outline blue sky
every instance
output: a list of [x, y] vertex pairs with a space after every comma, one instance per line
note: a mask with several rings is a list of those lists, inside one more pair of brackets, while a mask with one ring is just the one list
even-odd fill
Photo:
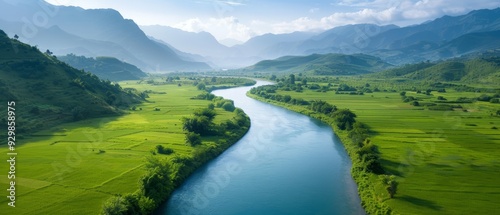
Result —
[[372, 23], [381, 25], [392, 24], [403, 26], [420, 23], [446, 15], [462, 15], [472, 10], [486, 8], [490, 9], [500, 7], [500, 1], [496, 0], [125, 0], [46, 0], [47, 2], [58, 5], [71, 5], [86, 8], [112, 8], [118, 10], [125, 18], [132, 19], [140, 25], [166, 25], [194, 32], [206, 31], [212, 33], [218, 40], [231, 39], [245, 41], [254, 36], [269, 33], [287, 33], [295, 31], [314, 31], [323, 30], [347, 24]]

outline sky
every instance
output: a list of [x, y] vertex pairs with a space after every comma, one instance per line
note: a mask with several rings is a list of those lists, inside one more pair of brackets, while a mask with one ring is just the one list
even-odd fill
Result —
[[243, 42], [255, 36], [267, 33], [290, 33], [296, 31], [320, 31], [348, 24], [371, 23], [380, 25], [395, 24], [401, 26], [417, 24], [446, 15], [461, 15], [477, 9], [491, 9], [500, 7], [500, 0], [125, 0], [45, 0], [52, 4], [78, 6], [86, 9], [103, 8], [111, 8], [120, 12], [124, 18], [133, 19], [138, 25], [160, 25], [169, 26], [192, 32], [206, 31], [212, 34], [220, 41], [235, 40]]

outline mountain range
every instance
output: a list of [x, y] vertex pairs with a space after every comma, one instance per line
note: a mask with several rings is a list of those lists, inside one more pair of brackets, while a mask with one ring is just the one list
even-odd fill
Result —
[[89, 57], [106, 56], [111, 56], [135, 65], [147, 72], [162, 71], [174, 71], [178, 70], [187, 71], [207, 70], [212, 68], [205, 63], [193, 61], [180, 57], [169, 47], [151, 40], [138, 26], [134, 21], [125, 19], [117, 11], [110, 9], [92, 9], [86, 10], [78, 7], [56, 6], [47, 3], [41, 0], [14, 1], [0, 0], [0, 27], [10, 36], [18, 35], [20, 40], [39, 47], [43, 50], [48, 49], [56, 55], [75, 54]]
[[[110, 9], [101, 9], [87, 10], [77, 7], [53, 6], [41, 0], [14, 1], [0, 0], [0, 27], [12, 37], [15, 33], [20, 36], [20, 40], [36, 46], [43, 50], [49, 49], [57, 55], [75, 54], [88, 57], [109, 56], [134, 65], [146, 72], [165, 71], [200, 71], [215, 68], [238, 68], [247, 67], [260, 61], [274, 59], [284, 56], [308, 56], [312, 54], [327, 54], [331, 53], [348, 54], [364, 53], [374, 56], [394, 65], [447, 59], [478, 52], [482, 52], [500, 48], [500, 8], [490, 10], [486, 9], [473, 11], [461, 16], [445, 16], [416, 25], [401, 27], [394, 25], [357, 24], [336, 27], [322, 32], [295, 32], [284, 34], [266, 34], [254, 37], [242, 44], [229, 47], [221, 44], [214, 36], [206, 32], [193, 33], [165, 26], [139, 26], [132, 20], [124, 19], [117, 11]], [[44, 14], [47, 19], [37, 20], [35, 14]]]
[[396, 65], [419, 62], [428, 60], [432, 61], [452, 58], [477, 52], [482, 52], [494, 49], [500, 48], [500, 38], [498, 34], [500, 27], [500, 8], [491, 10], [487, 9], [472, 11], [467, 14], [459, 16], [445, 16], [416, 25], [401, 27], [394, 25], [381, 26], [373, 24], [359, 24], [336, 27], [319, 33], [309, 32], [297, 32], [286, 34], [267, 34], [255, 37], [242, 44], [229, 47], [221, 45], [213, 36], [206, 32], [194, 33], [185, 32], [180, 30], [162, 26], [145, 26], [141, 27], [147, 34], [166, 42], [182, 51], [200, 55], [220, 66], [244, 67], [262, 60], [267, 60], [289, 55], [303, 55], [337, 53], [346, 54], [364, 53], [379, 57], [383, 60]]

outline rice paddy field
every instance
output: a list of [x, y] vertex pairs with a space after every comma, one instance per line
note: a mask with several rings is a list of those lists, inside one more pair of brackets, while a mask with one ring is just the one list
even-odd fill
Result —
[[[145, 159], [158, 144], [174, 150], [174, 154], [167, 156], [180, 155], [189, 155], [193, 148], [185, 144], [185, 136], [180, 118], [192, 115], [195, 109], [207, 107], [210, 101], [189, 99], [203, 92], [194, 86], [186, 84], [180, 86], [176, 84], [162, 85], [152, 85], [135, 81], [126, 81], [119, 84], [124, 88], [135, 88], [140, 91], [151, 90], [148, 101], [136, 106], [136, 111], [130, 110], [122, 116], [92, 119], [61, 125], [18, 140], [16, 147], [16, 208], [12, 208], [6, 205], [10, 200], [4, 197], [0, 199], [0, 212], [12, 214], [99, 214], [104, 201], [116, 194], [123, 194], [135, 192], [138, 188], [138, 181], [145, 171], [143, 167]], [[7, 188], [9, 182], [7, 178], [9, 163], [4, 161], [0, 163], [0, 187]], [[228, 112], [216, 107], [217, 115], [214, 122], [218, 123], [233, 117], [234, 113]], [[5, 160], [8, 151], [6, 145], [1, 145], [0, 152]], [[9, 193], [3, 189], [3, 193], [6, 197]]]
[[[377, 145], [381, 154], [381, 161], [384, 168], [388, 173], [398, 176], [399, 185], [397, 194], [394, 199], [389, 199], [386, 192], [381, 186], [379, 199], [389, 205], [396, 214], [500, 214], [498, 206], [500, 198], [500, 162], [498, 158], [500, 154], [500, 117], [495, 115], [496, 111], [500, 109], [500, 104], [478, 101], [471, 103], [459, 104], [463, 107], [445, 111], [437, 111], [421, 106], [413, 106], [408, 103], [404, 103], [399, 92], [377, 92], [360, 95], [335, 94], [335, 91], [319, 92], [306, 89], [302, 92], [288, 91], [278, 91], [277, 93], [307, 100], [323, 100], [335, 105], [339, 108], [347, 108], [351, 110], [358, 116], [357, 120], [367, 124], [372, 132], [370, 139]], [[434, 91], [429, 95], [408, 91], [406, 95], [418, 98], [420, 103], [431, 103], [436, 101], [438, 96], [442, 96], [451, 101], [461, 97], [478, 98], [483, 93], [467, 92], [457, 92], [451, 89], [447, 89], [442, 93]], [[322, 85], [327, 83], [316, 83]]]

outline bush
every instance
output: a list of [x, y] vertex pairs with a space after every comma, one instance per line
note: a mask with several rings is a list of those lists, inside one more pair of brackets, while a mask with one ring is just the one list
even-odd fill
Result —
[[197, 89], [200, 90], [205, 90], [206, 88], [206, 87], [204, 83], [200, 83], [197, 85]]
[[169, 155], [173, 153], [174, 152], [173, 149], [169, 148], [165, 148], [161, 145], [157, 145], [156, 147], [156, 151], [158, 154], [162, 154]]
[[193, 132], [202, 135], [207, 135], [212, 133], [214, 125], [210, 118], [206, 116], [195, 116], [191, 118], [183, 118], [183, 130], [190, 132]]
[[202, 143], [200, 134], [198, 134], [193, 132], [189, 132], [186, 134], [185, 141], [188, 145], [195, 147], [193, 146], [200, 145]]
[[225, 102], [222, 106], [223, 109], [227, 111], [231, 112], [235, 110], [235, 107], [233, 103], [231, 102]]
[[333, 113], [334, 120], [336, 124], [339, 128], [341, 130], [350, 130], [352, 129], [352, 125], [354, 124], [356, 120], [355, 119], [356, 115], [351, 111], [348, 109], [341, 109], [343, 110], [339, 110]]
[[124, 200], [121, 196], [116, 196], [107, 200], [103, 205], [101, 214], [104, 215], [114, 215], [125, 214], [125, 212], [127, 209], [127, 207]]

